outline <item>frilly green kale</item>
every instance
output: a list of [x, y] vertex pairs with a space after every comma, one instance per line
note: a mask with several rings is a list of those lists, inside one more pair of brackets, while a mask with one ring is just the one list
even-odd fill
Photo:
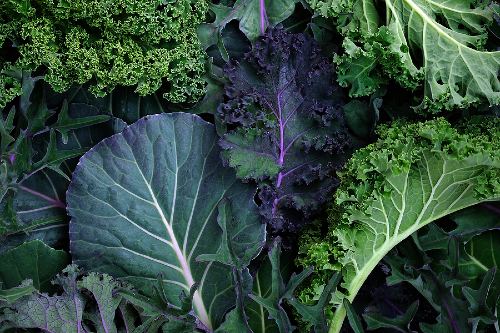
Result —
[[493, 22], [494, 6], [486, 1], [409, 0], [385, 0], [379, 9], [376, 2], [372, 0], [307, 0], [312, 8], [323, 16], [334, 18], [341, 33], [345, 38], [344, 43], [345, 54], [334, 59], [339, 67], [338, 79], [341, 86], [351, 86], [350, 95], [355, 96], [369, 95], [390, 78], [396, 81], [403, 87], [413, 90], [423, 86], [424, 94], [420, 107], [434, 112], [483, 103], [494, 105], [500, 104], [500, 82], [498, 78], [498, 69], [500, 65], [500, 51], [489, 52], [485, 47], [488, 36], [487, 28]]
[[6, 69], [14, 67], [43, 73], [45, 80], [58, 92], [66, 91], [72, 84], [90, 83], [93, 94], [102, 96], [118, 85], [132, 86], [137, 84], [136, 91], [141, 95], [151, 94], [159, 89], [163, 82], [167, 82], [167, 90], [164, 95], [170, 102], [194, 102], [204, 93], [204, 82], [201, 76], [204, 71], [204, 55], [196, 34], [196, 26], [204, 20], [208, 5], [205, 1], [189, 0], [168, 1], [150, 0], [130, 0], [126, 1], [82, 0], [71, 1], [57, 0], [37, 1], [2, 1], [0, 5], [0, 40], [7, 52], [0, 53], [0, 61], [4, 64], [0, 80], [0, 107], [19, 92], [17, 84], [4, 73]]
[[[339, 298], [346, 297], [352, 302], [365, 280], [381, 259], [394, 247], [421, 227], [446, 215], [481, 202], [499, 200], [500, 193], [500, 118], [472, 118], [454, 129], [444, 118], [421, 123], [409, 123], [396, 122], [390, 126], [380, 126], [379, 131], [380, 139], [375, 143], [357, 151], [347, 164], [340, 176], [341, 184], [336, 193], [335, 207], [330, 214], [327, 232], [315, 237], [304, 236], [300, 249], [299, 263], [314, 265], [317, 271], [330, 270], [340, 264], [343, 271], [343, 287], [347, 292]], [[340, 299], [336, 298], [337, 307], [330, 332], [338, 332], [345, 316], [345, 310]], [[301, 297], [315, 298], [309, 294], [312, 289], [305, 289]], [[330, 246], [320, 247], [322, 240], [329, 240]], [[326, 264], [325, 257], [331, 260]]]

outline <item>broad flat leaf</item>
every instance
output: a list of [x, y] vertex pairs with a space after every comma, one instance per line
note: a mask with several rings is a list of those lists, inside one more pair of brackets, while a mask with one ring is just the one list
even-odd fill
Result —
[[67, 195], [68, 211], [71, 216], [70, 228], [71, 250], [74, 262], [90, 270], [105, 272], [130, 282], [150, 296], [158, 275], [162, 275], [164, 290], [169, 301], [175, 305], [181, 306], [179, 295], [183, 292], [188, 293], [195, 282], [199, 284], [193, 300], [194, 311], [207, 327], [217, 327], [228, 309], [234, 305], [234, 292], [229, 269], [218, 263], [197, 262], [196, 258], [202, 254], [213, 254], [219, 249], [221, 233], [216, 221], [218, 204], [226, 198], [232, 202], [235, 219], [246, 216], [248, 201], [253, 195], [253, 188], [238, 182], [232, 170], [222, 167], [214, 127], [197, 116], [183, 113], [172, 113], [145, 117], [118, 134], [101, 142], [82, 157], [74, 173]]
[[467, 243], [465, 248], [471, 260], [479, 267], [486, 271], [491, 268], [498, 267], [500, 260], [500, 242], [498, 241], [500, 236], [500, 231], [496, 230], [485, 232], [480, 235], [474, 237]]
[[[337, 202], [345, 211], [342, 221], [332, 231], [345, 252], [339, 260], [345, 270], [343, 286], [347, 291], [347, 297], [352, 302], [365, 280], [381, 259], [396, 245], [424, 226], [448, 214], [484, 201], [492, 201], [500, 199], [500, 188], [496, 176], [500, 169], [500, 155], [498, 151], [498, 139], [500, 122], [493, 118], [486, 118], [483, 125], [474, 122], [459, 132], [443, 119], [408, 125], [395, 124], [381, 132], [381, 139], [376, 143], [358, 151], [349, 162], [342, 179], [343, 185], [337, 193]], [[330, 332], [339, 332], [345, 315], [345, 309], [341, 304], [335, 312]], [[468, 149], [459, 149], [466, 141]]]
[[213, 4], [211, 8], [216, 15], [216, 19], [213, 24], [220, 29], [223, 29], [230, 21], [235, 19], [239, 21], [239, 28], [246, 35], [249, 40], [253, 41], [263, 34], [269, 26], [273, 27], [283, 21], [293, 13], [296, 4], [299, 0], [237, 0], [232, 7], [227, 7], [221, 4], [217, 5]]
[[498, 215], [484, 207], [486, 204], [475, 206], [462, 210], [450, 215], [448, 218], [456, 223], [456, 228], [450, 231], [444, 231], [436, 225], [430, 225], [434, 230], [430, 230], [426, 234], [419, 235], [418, 240], [419, 246], [423, 251], [434, 250], [442, 250], [447, 248], [450, 237], [456, 237], [461, 239], [462, 241], [467, 242], [475, 236], [483, 233], [488, 230], [500, 229], [500, 226], [498, 222]]
[[64, 194], [67, 187], [67, 181], [59, 174], [49, 169], [43, 169], [18, 183], [18, 189], [13, 197], [13, 205], [20, 227], [16, 230], [10, 230], [8, 234], [15, 232], [28, 232], [32, 229], [37, 227], [63, 223], [67, 224], [67, 219], [65, 211]]
[[260, 216], [256, 212], [256, 205], [250, 197], [247, 206], [248, 204], [248, 214], [245, 216], [241, 216], [241, 221], [234, 218], [232, 210], [232, 206], [228, 200], [224, 200], [219, 204], [217, 221], [222, 231], [221, 244], [216, 254], [207, 254], [198, 256], [198, 260], [205, 261], [216, 261], [229, 266], [240, 270], [250, 265], [250, 261], [256, 257], [260, 252], [264, 244], [266, 237], [265, 224], [262, 224]]
[[49, 247], [39, 240], [35, 240], [23, 244], [0, 255], [0, 284], [5, 288], [13, 288], [21, 284], [24, 280], [29, 279], [33, 281], [33, 285], [36, 289], [44, 291], [52, 288], [50, 282], [54, 276], [70, 263], [70, 256], [65, 252], [61, 250], [55, 250]]

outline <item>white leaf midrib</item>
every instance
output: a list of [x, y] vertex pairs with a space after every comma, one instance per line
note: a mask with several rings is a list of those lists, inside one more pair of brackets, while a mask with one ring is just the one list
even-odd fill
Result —
[[[143, 173], [137, 162], [136, 161], [137, 168], [151, 196], [152, 202], [160, 217], [164, 225], [171, 240], [173, 250], [181, 266], [183, 276], [186, 281], [188, 286], [191, 287], [195, 284], [189, 265], [177, 241], [172, 227], [164, 214], [163, 210], [159, 204], [152, 188]], [[211, 326], [210, 320], [200, 293], [196, 290], [193, 297], [193, 304], [201, 321], [210, 328]]]

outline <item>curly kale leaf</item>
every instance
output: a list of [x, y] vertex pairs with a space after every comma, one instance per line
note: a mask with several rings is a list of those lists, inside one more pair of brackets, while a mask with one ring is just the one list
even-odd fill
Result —
[[260, 190], [261, 212], [275, 229], [295, 230], [302, 218], [310, 214], [322, 204], [338, 182], [332, 176], [335, 170], [343, 161], [343, 154], [350, 141], [342, 114], [343, 96], [342, 90], [334, 83], [335, 75], [328, 59], [323, 56], [313, 39], [304, 34], [290, 34], [280, 29], [274, 29], [256, 43], [241, 62], [228, 65], [225, 69], [229, 82], [225, 87], [226, 101], [218, 107], [218, 115], [230, 130], [225, 135], [220, 143], [224, 151], [223, 156], [231, 166], [236, 169], [239, 178], [257, 180]]
[[78, 1], [3, 1], [0, 5], [0, 41], [9, 47], [10, 58], [0, 60], [5, 65], [0, 76], [1, 91], [0, 105], [5, 102], [4, 93], [11, 97], [18, 95], [18, 84], [4, 72], [12, 65], [27, 71], [38, 71], [44, 74], [44, 79], [58, 92], [66, 91], [73, 84], [90, 83], [92, 92], [100, 97], [119, 85], [134, 86], [140, 95], [148, 95], [159, 89], [163, 81], [168, 82], [165, 97], [172, 102], [195, 102], [204, 92], [204, 54], [196, 34], [197, 25], [204, 20], [208, 5], [205, 1], [184, 0], [164, 2], [136, 0], [126, 1], [119, 4], [102, 0]]
[[[344, 86], [351, 86], [350, 96], [359, 96], [371, 94], [389, 78], [396, 80], [402, 86], [411, 90], [423, 86], [424, 94], [421, 106], [431, 111], [461, 107], [482, 103], [496, 105], [500, 103], [500, 82], [498, 76], [498, 70], [500, 63], [500, 51], [491, 52], [485, 49], [485, 43], [488, 36], [487, 28], [493, 22], [494, 6], [472, 0], [451, 2], [444, 0], [433, 1], [427, 0], [384, 0], [385, 6], [378, 8], [374, 0], [344, 0], [340, 1], [320, 0], [308, 0], [312, 8], [325, 16], [336, 18], [340, 32], [345, 36], [344, 44], [345, 54], [336, 58], [339, 68], [339, 83]], [[383, 16], [378, 13], [385, 11], [385, 22], [382, 22]]]
[[[357, 151], [349, 161], [341, 176], [341, 185], [336, 194], [336, 208], [330, 214], [329, 227], [333, 246], [340, 250], [334, 251], [328, 247], [322, 252], [313, 241], [309, 251], [320, 259], [327, 255], [342, 266], [344, 272], [342, 286], [347, 292], [339, 298], [345, 297], [352, 302], [368, 275], [389, 251], [420, 228], [446, 215], [481, 202], [498, 200], [500, 196], [500, 160], [499, 147], [500, 121], [496, 118], [477, 118], [458, 128], [454, 128], [444, 119], [412, 124], [397, 123], [380, 129], [380, 139], [375, 143]], [[333, 317], [330, 332], [339, 332], [346, 313], [341, 300], [336, 299], [338, 306]], [[316, 265], [319, 271], [323, 268]], [[323, 260], [318, 263], [324, 265]]]
[[[60, 289], [61, 293], [52, 295], [39, 292], [34, 288], [30, 280], [26, 280], [18, 287], [0, 291], [0, 330], [4, 328], [37, 328], [43, 331], [57, 333], [68, 333], [87, 332], [89, 327], [93, 327], [97, 332], [105, 332], [114, 333], [123, 331], [132, 332], [157, 332], [160, 328], [164, 331], [173, 331], [180, 332], [180, 327], [186, 328], [186, 332], [199, 332], [196, 328], [196, 319], [188, 313], [190, 309], [173, 308], [171, 304], [162, 303], [136, 293], [132, 287], [112, 278], [106, 274], [92, 273], [82, 276], [81, 272], [77, 266], [69, 265], [51, 282]], [[188, 299], [185, 304], [191, 304]], [[191, 295], [185, 298], [192, 299]]]

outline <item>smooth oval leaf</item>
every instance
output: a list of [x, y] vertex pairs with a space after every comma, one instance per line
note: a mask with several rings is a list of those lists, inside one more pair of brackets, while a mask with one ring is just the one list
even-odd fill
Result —
[[225, 197], [234, 203], [233, 215], [237, 218], [248, 214], [248, 202], [252, 202], [254, 189], [237, 181], [234, 172], [222, 165], [214, 126], [194, 115], [182, 113], [174, 113], [150, 116], [143, 118], [120, 133], [102, 141], [82, 157], [75, 171], [67, 194], [68, 210], [71, 217], [70, 228], [71, 251], [75, 263], [91, 270], [105, 272], [129, 281], [146, 294], [151, 295], [158, 276], [162, 278], [166, 295], [170, 302], [181, 307], [180, 292], [188, 293], [195, 282], [200, 285], [194, 295], [193, 306], [200, 320], [209, 328], [216, 328], [227, 310], [235, 304], [230, 268], [215, 262], [199, 262], [195, 260], [200, 254], [215, 254], [220, 245], [221, 231], [217, 223], [217, 206]]

